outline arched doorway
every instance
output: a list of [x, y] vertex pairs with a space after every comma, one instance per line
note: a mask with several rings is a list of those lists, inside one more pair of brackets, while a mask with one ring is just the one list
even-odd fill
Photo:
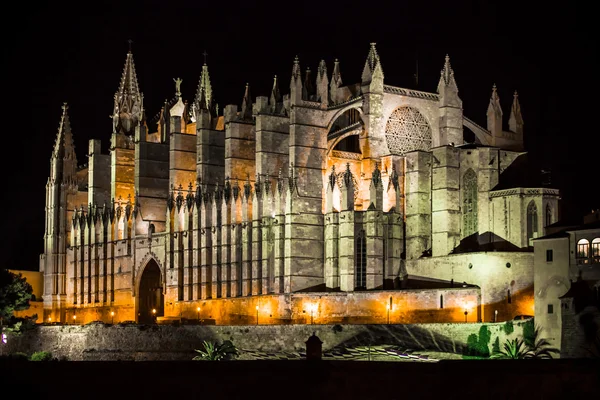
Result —
[[154, 323], [156, 317], [164, 315], [164, 303], [162, 283], [161, 272], [157, 263], [154, 259], [150, 259], [143, 271], [140, 281], [138, 293], [138, 323]]

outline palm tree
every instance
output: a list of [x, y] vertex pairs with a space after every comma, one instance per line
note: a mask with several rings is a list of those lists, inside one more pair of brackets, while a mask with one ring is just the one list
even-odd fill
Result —
[[501, 350], [492, 354], [490, 358], [497, 359], [522, 359], [526, 358], [527, 350], [522, 339], [517, 338], [512, 340], [508, 340], [504, 343], [503, 348], [505, 350]]
[[204, 349], [198, 350], [199, 349], [194, 350], [200, 354], [196, 356], [192, 360], [203, 360], [214, 361], [227, 360], [239, 355], [238, 351], [231, 341], [227, 340], [222, 343], [223, 344], [218, 344], [206, 341], [203, 341], [203, 345]]
[[558, 354], [561, 352], [556, 348], [552, 347], [550, 342], [547, 339], [539, 337], [543, 328], [537, 325], [531, 337], [531, 343], [527, 346], [528, 350], [527, 351], [524, 358], [533, 359], [552, 359], [554, 354]]

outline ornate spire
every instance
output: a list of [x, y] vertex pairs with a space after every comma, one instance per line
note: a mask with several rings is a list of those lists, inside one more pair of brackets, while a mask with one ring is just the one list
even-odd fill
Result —
[[346, 163], [346, 169], [344, 173], [343, 174], [343, 183], [347, 186], [349, 186], [351, 184], [353, 184], [353, 176], [350, 169], [350, 164], [348, 163]]
[[509, 130], [516, 133], [522, 133], [523, 125], [523, 120], [521, 112], [520, 104], [517, 91], [515, 90], [513, 97], [513, 103], [511, 107], [511, 111], [509, 119]]
[[75, 159], [73, 140], [68, 112], [68, 106], [66, 102], [62, 106], [62, 114], [58, 130], [53, 152], [53, 158], [68, 158]]
[[299, 63], [299, 59], [298, 56], [295, 56], [292, 72], [292, 81], [294, 81], [298, 79], [300, 79], [301, 72]]
[[450, 59], [449, 55], [445, 55], [445, 61], [444, 66], [441, 71], [441, 74], [437, 90], [439, 94], [443, 87], [450, 87], [458, 91], [458, 90], [454, 76], [454, 72], [452, 68], [450, 63]]
[[327, 76], [327, 69], [325, 60], [321, 60], [318, 67], [317, 78], [317, 82], [321, 82], [324, 79], [328, 79]]
[[112, 116], [113, 120], [113, 131], [119, 133], [130, 134], [141, 118], [142, 109], [141, 98], [141, 94], [138, 83], [131, 49], [127, 54], [125, 64], [118, 89], [115, 95], [114, 111]]
[[329, 176], [329, 188], [332, 192], [335, 187], [337, 179], [337, 177], [335, 169], [335, 165], [333, 165], [332, 168], [331, 173]]
[[492, 113], [496, 114], [494, 115], [502, 116], [503, 114], [500, 103], [500, 99], [497, 90], [496, 84], [494, 83], [492, 88], [492, 92], [489, 105], [488, 108], [487, 114], [489, 115]]
[[312, 98], [314, 94], [314, 87], [312, 83], [311, 75], [311, 71], [310, 68], [307, 68], [305, 74], [305, 79], [303, 85], [303, 99], [306, 100], [312, 100]]
[[211, 84], [207, 65], [205, 60], [202, 70], [197, 90], [194, 101], [196, 109], [211, 109], [212, 101], [212, 88]]
[[331, 82], [330, 84], [332, 88], [335, 86], [335, 88], [339, 87], [342, 85], [341, 72], [340, 74], [339, 60], [335, 58], [334, 65]]
[[371, 182], [373, 185], [378, 186], [380, 183], [381, 185], [381, 173], [378, 166], [378, 163], [376, 163], [374, 173], [373, 171]]
[[240, 115], [241, 119], [246, 120], [252, 120], [252, 102], [250, 92], [249, 85], [250, 84], [246, 83], [245, 91]]
[[383, 72], [381, 67], [380, 58], [375, 47], [376, 43], [370, 43], [370, 48], [369, 53], [365, 62], [362, 75], [362, 84], [366, 84], [370, 83], [372, 79], [375, 72], [376, 68], [380, 68], [382, 74]]
[[281, 94], [279, 89], [277, 75], [275, 75], [271, 94], [269, 104], [270, 102], [271, 111], [275, 113], [275, 112], [279, 111], [277, 109], [277, 105], [282, 102], [281, 101]]

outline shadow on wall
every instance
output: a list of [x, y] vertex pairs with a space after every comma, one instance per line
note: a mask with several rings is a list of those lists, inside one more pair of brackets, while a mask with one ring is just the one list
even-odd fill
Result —
[[453, 250], [451, 254], [455, 254], [485, 251], [494, 251], [517, 252], [527, 251], [527, 248], [521, 248], [508, 241], [492, 232], [489, 231], [481, 234], [475, 233], [462, 239], [458, 246]]

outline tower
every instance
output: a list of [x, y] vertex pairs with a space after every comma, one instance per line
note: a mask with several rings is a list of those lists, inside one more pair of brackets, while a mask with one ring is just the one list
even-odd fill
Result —
[[459, 145], [463, 143], [463, 116], [462, 101], [458, 95], [458, 90], [449, 56], [446, 54], [444, 66], [441, 71], [441, 74], [437, 89], [439, 96], [439, 137], [437, 141], [433, 138], [433, 147], [448, 145]]
[[494, 84], [492, 90], [492, 94], [490, 100], [487, 112], [487, 128], [490, 132], [492, 136], [492, 145], [495, 146], [497, 145], [497, 139], [502, 138], [502, 120], [503, 114], [502, 109], [500, 104], [500, 100], [498, 95], [496, 85]]
[[50, 161], [50, 174], [46, 187], [46, 194], [44, 252], [40, 258], [40, 270], [44, 275], [44, 289], [43, 294], [44, 308], [55, 321], [65, 321], [66, 296], [67, 290], [66, 286], [67, 246], [69, 239], [68, 221], [71, 221], [73, 210], [69, 208], [71, 204], [70, 198], [77, 193], [76, 170], [77, 163], [68, 113], [68, 107], [65, 102], [62, 107], [63, 112], [61, 118], [54, 147]]

